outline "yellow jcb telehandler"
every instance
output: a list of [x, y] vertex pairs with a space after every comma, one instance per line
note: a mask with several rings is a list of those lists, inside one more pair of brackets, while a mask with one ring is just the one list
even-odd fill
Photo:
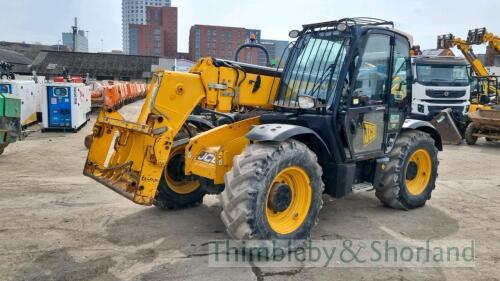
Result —
[[352, 192], [375, 189], [375, 194], [385, 205], [400, 209], [411, 209], [423, 206], [430, 198], [436, 182], [438, 163], [437, 153], [442, 147], [440, 135], [429, 122], [407, 119], [411, 100], [410, 36], [394, 29], [392, 22], [369, 18], [347, 18], [334, 21], [304, 25], [302, 30], [289, 32], [295, 40], [283, 70], [208, 57], [201, 58], [188, 74], [167, 71], [155, 73], [139, 117], [134, 122], [126, 120], [117, 112], [108, 109], [100, 112], [93, 130], [93, 139], [84, 170], [85, 174], [136, 203], [174, 209], [200, 204], [205, 194], [220, 194], [222, 209], [221, 217], [229, 235], [235, 239], [276, 240], [278, 246], [294, 249], [308, 238], [322, 207], [322, 193], [340, 198]]

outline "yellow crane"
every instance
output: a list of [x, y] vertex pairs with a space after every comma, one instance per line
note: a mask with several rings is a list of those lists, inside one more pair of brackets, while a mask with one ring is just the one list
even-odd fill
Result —
[[[476, 76], [475, 78], [482, 84], [482, 92], [483, 96], [487, 96], [491, 93], [495, 96], [493, 99], [498, 105], [500, 93], [498, 85], [498, 81], [497, 77], [490, 75], [488, 70], [473, 51], [472, 45], [476, 45], [485, 43], [489, 43], [498, 51], [500, 51], [500, 38], [491, 33], [487, 32], [485, 28], [469, 30], [467, 40], [457, 37], [452, 34], [447, 34], [439, 36], [437, 42], [438, 49], [448, 49], [456, 46], [470, 64], [472, 69]], [[478, 96], [471, 106], [469, 111], [474, 112], [481, 108], [487, 109], [491, 109], [491, 107], [486, 105], [482, 105], [480, 101], [481, 95]]]

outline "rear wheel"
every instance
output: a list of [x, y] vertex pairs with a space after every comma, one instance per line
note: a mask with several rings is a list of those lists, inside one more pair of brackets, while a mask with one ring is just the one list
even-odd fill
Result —
[[[169, 159], [161, 177], [153, 204], [161, 209], [179, 209], [197, 206], [201, 204], [208, 188], [209, 183], [191, 176], [186, 176], [184, 172], [185, 162], [185, 145], [179, 145], [173, 148], [170, 153]], [[199, 127], [192, 124], [186, 123], [176, 137], [176, 141], [190, 138], [203, 131]]]
[[394, 147], [389, 155], [390, 160], [383, 173], [380, 186], [376, 187], [376, 195], [382, 203], [390, 207], [400, 209], [413, 209], [423, 206], [431, 198], [431, 194], [435, 186], [435, 182], [437, 177], [437, 169], [439, 162], [437, 156], [437, 149], [434, 141], [429, 134], [416, 130], [404, 132], [399, 136]]
[[312, 227], [317, 223], [319, 212], [322, 206], [322, 196], [324, 185], [321, 179], [322, 170], [317, 161], [316, 155], [303, 143], [293, 140], [289, 140], [281, 142], [249, 144], [241, 155], [235, 157], [232, 170], [225, 175], [225, 189], [220, 196], [223, 208], [221, 215], [222, 220], [226, 226], [228, 234], [233, 238], [238, 240], [247, 239], [261, 240], [262, 246], [269, 246], [270, 240], [275, 240], [275, 246], [285, 249], [293, 250], [300, 246], [310, 235]]
[[198, 180], [185, 175], [184, 170], [185, 144], [172, 149], [169, 160], [165, 168], [158, 187], [157, 193], [154, 200], [154, 205], [162, 209], [178, 209], [196, 206], [202, 203], [205, 192], [204, 188], [202, 186], [202, 182]]
[[474, 123], [470, 123], [467, 127], [465, 131], [465, 137], [466, 143], [469, 145], [473, 145], [477, 143], [478, 137], [474, 136], [473, 134], [475, 133], [476, 129]]

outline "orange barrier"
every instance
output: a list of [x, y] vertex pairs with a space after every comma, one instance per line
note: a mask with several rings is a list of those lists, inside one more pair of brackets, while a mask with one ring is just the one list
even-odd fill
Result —
[[147, 85], [143, 83], [117, 82], [118, 81], [106, 81], [102, 82], [95, 82], [91, 85], [92, 97], [92, 107], [101, 107], [115, 109], [115, 110], [119, 108], [125, 104], [133, 102], [137, 100], [145, 97], [147, 93]]

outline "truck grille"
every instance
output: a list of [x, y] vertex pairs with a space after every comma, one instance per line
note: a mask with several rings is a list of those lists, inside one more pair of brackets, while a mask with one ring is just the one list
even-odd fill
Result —
[[421, 101], [433, 104], [462, 104], [466, 102], [468, 100], [464, 100], [448, 99], [424, 99]]
[[461, 91], [455, 91], [437, 90], [426, 90], [426, 95], [432, 98], [458, 98], [463, 97], [466, 95], [466, 91], [465, 90]]
[[462, 106], [430, 106], [428, 107], [429, 113], [438, 113], [443, 110], [449, 108], [450, 108], [455, 112], [462, 113], [464, 109], [464, 107]]

